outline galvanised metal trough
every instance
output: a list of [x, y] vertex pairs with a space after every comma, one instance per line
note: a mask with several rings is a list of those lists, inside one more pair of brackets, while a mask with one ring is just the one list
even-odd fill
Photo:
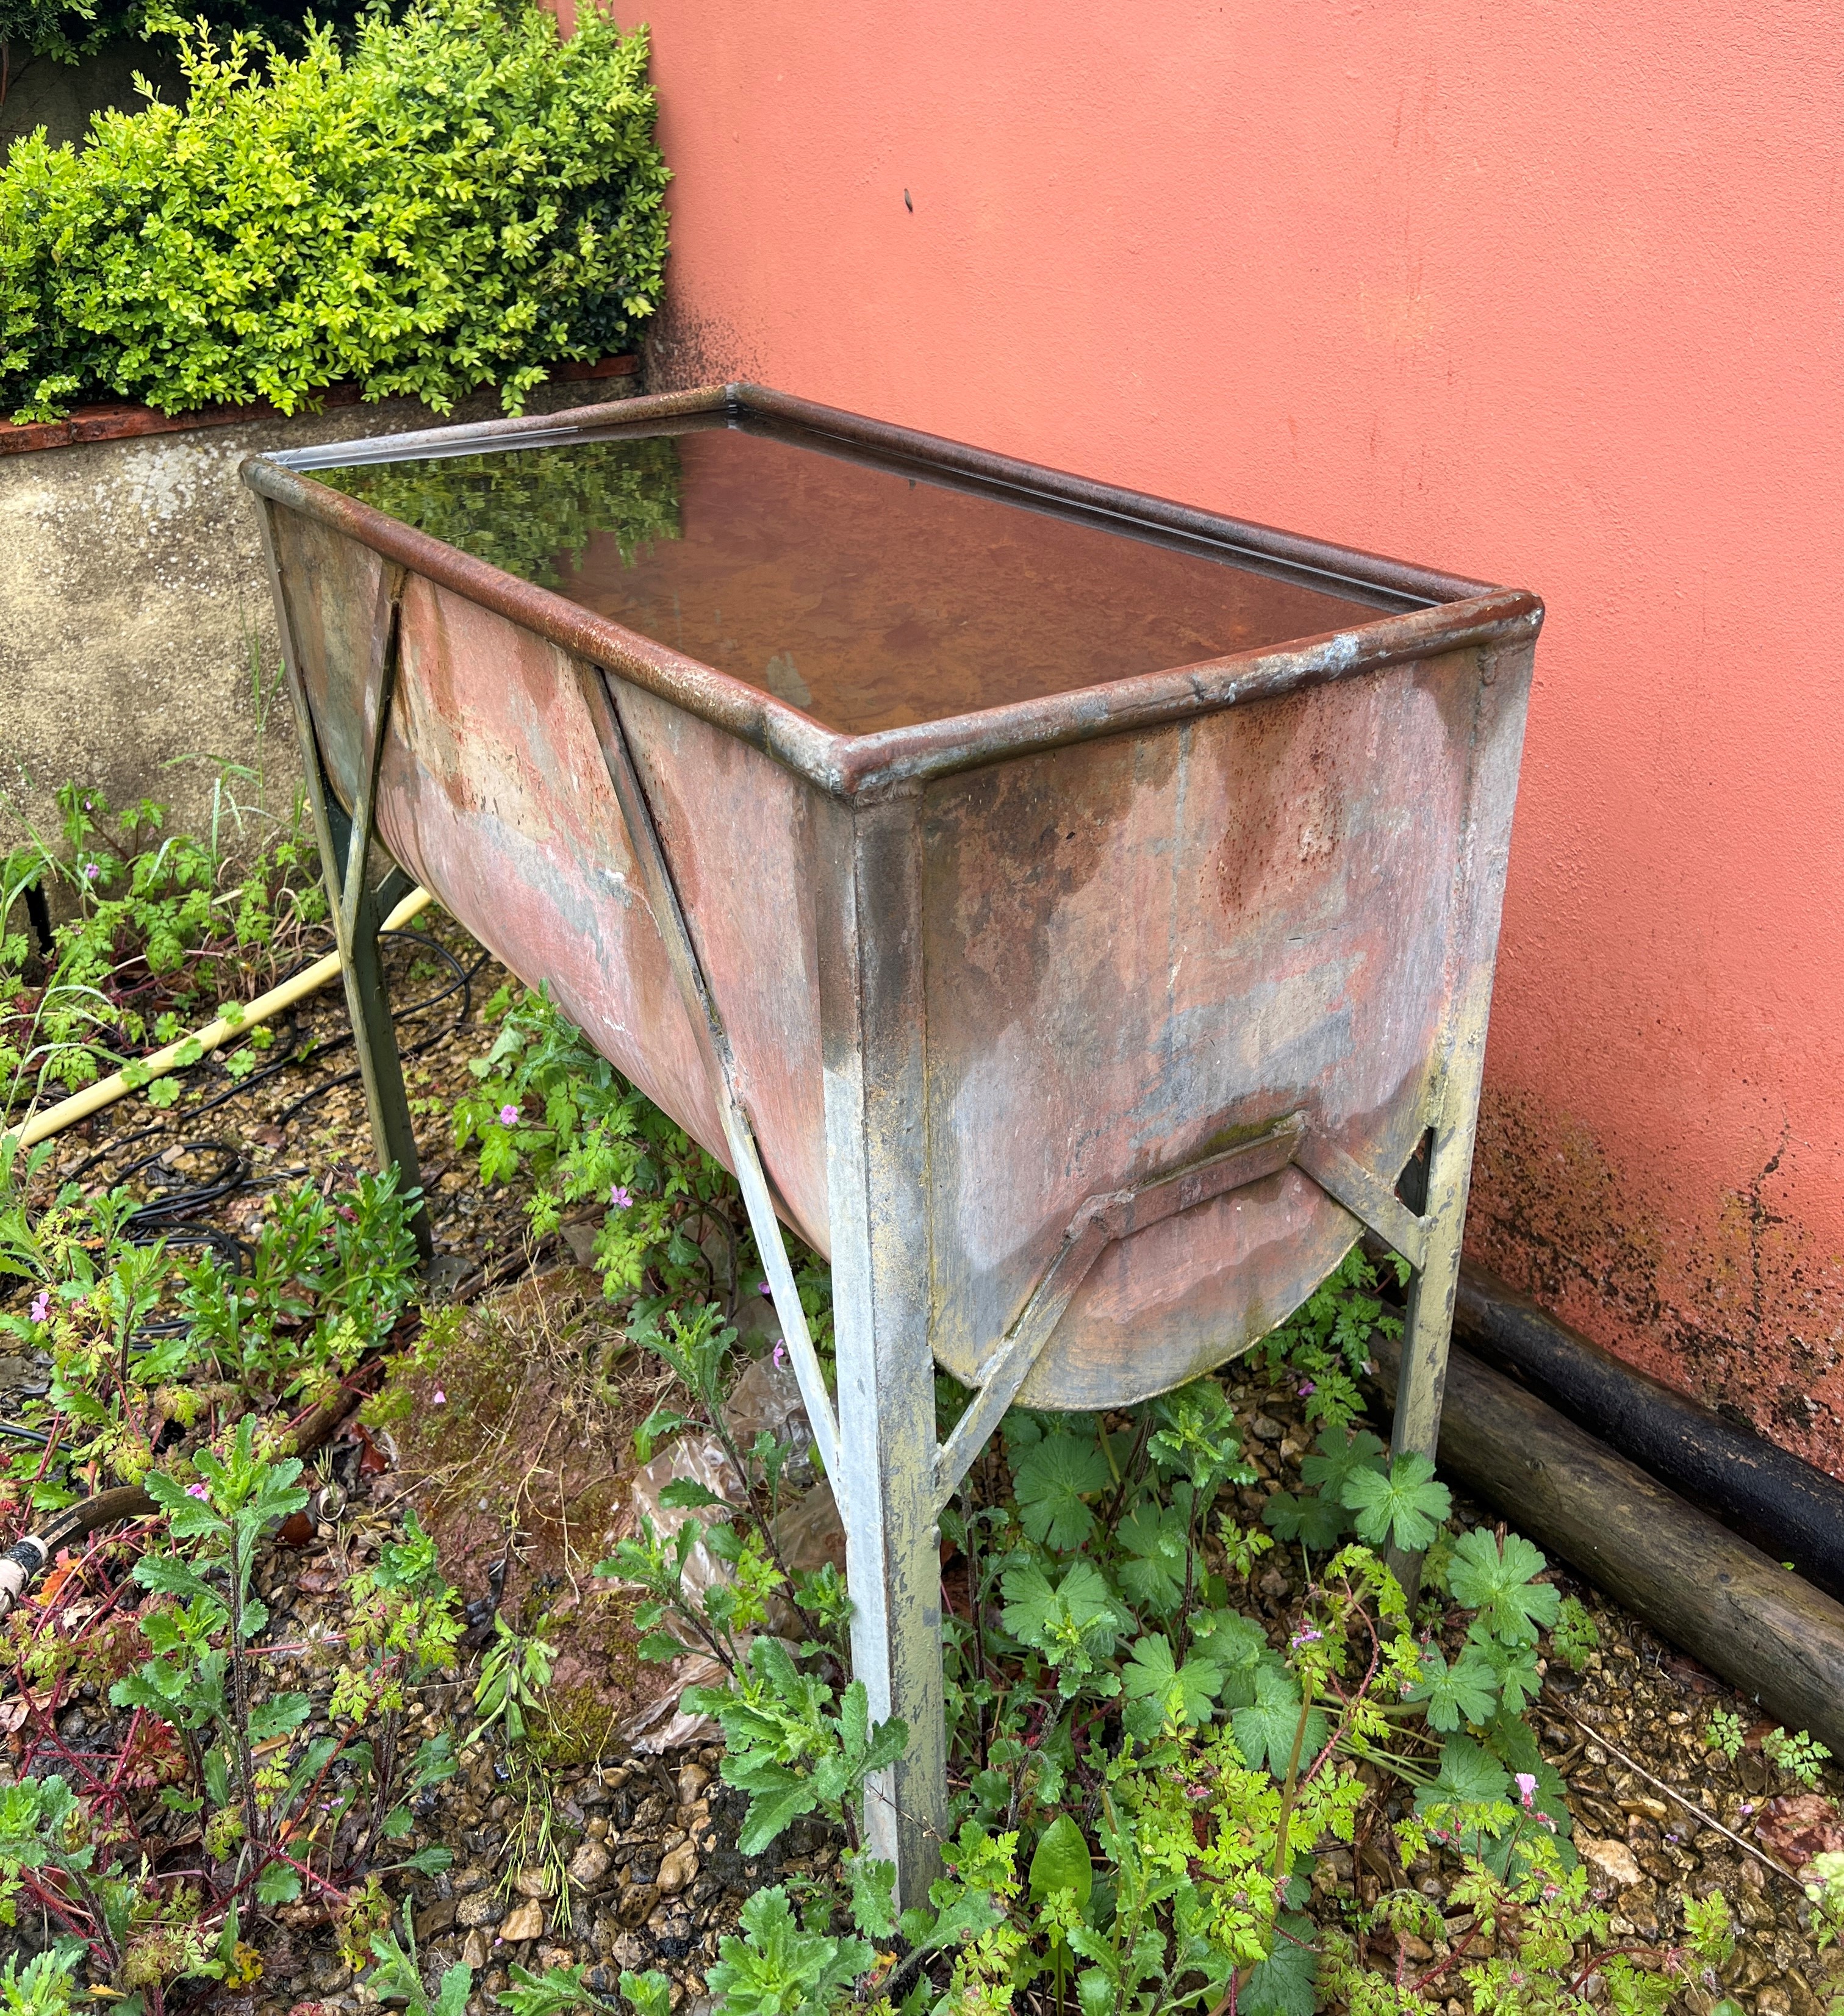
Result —
[[[1086, 1410], [1136, 1402], [1230, 1360], [1291, 1312], [1367, 1226], [1414, 1267], [1396, 1447], [1434, 1451], [1538, 600], [1077, 479], [745, 384], [251, 460], [243, 475], [263, 503], [276, 595], [380, 1155], [415, 1176], [414, 1149], [375, 951], [378, 919], [413, 877], [528, 983], [542, 983], [600, 1049], [738, 1176], [848, 1537], [855, 1664], [876, 1713], [909, 1721], [910, 1751], [870, 1801], [869, 1836], [914, 1896], [931, 1864], [945, 1803], [937, 1514], [1009, 1404]], [[836, 1301], [837, 1405], [809, 1341], [776, 1218], [831, 1261]], [[935, 1433], [937, 1364], [977, 1391], [945, 1447]]]

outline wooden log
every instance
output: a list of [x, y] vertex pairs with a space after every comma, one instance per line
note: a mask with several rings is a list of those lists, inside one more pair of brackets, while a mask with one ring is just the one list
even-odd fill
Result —
[[[1803, 1729], [1844, 1756], [1844, 1607], [1744, 1541], [1510, 1380], [1456, 1347], [1450, 1355], [1438, 1453], [1443, 1471], [1502, 1511], [1516, 1529], [1552, 1552], [1792, 1731]], [[1385, 1399], [1394, 1391], [1400, 1351], [1381, 1338], [1372, 1345]]]
[[1777, 1561], [1792, 1558], [1799, 1572], [1835, 1599], [1844, 1603], [1844, 1484], [1748, 1428], [1710, 1413], [1687, 1396], [1611, 1356], [1482, 1267], [1468, 1262], [1462, 1268], [1454, 1317], [1455, 1333], [1486, 1366], [1507, 1374], [1657, 1480], [1703, 1509]]

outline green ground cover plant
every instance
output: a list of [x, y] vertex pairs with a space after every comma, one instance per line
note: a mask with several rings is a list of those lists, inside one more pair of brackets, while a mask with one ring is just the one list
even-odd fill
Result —
[[[47, 1351], [52, 1367], [46, 1410], [63, 1444], [13, 1457], [0, 1489], [12, 1522], [27, 1530], [80, 1497], [123, 1484], [142, 1486], [151, 1516], [109, 1601], [13, 1611], [1, 1655], [32, 1718], [23, 1769], [0, 1796], [0, 1921], [12, 1924], [23, 1906], [45, 1915], [63, 1936], [44, 1960], [69, 1989], [80, 1961], [121, 1989], [125, 2009], [159, 2011], [172, 1983], [185, 1978], [236, 1978], [247, 1961], [241, 1931], [257, 1915], [315, 1888], [336, 1895], [412, 1831], [408, 1801], [455, 1768], [446, 1742], [402, 1743], [407, 1690], [454, 1664], [459, 1607], [415, 1521], [355, 1582], [351, 1622], [315, 1697], [278, 1686], [263, 1639], [269, 1610], [254, 1586], [259, 1556], [276, 1528], [309, 1503], [292, 1436], [363, 1357], [382, 1347], [410, 1307], [415, 1247], [394, 1177], [364, 1178], [352, 1194], [329, 1197], [304, 1185], [284, 1194], [257, 1235], [247, 1273], [236, 1273], [214, 1251], [189, 1261], [160, 1238], [135, 1240], [126, 1191], [89, 1197], [68, 1184], [46, 1206], [31, 1203], [49, 1143], [25, 1156], [0, 1144], [0, 1294], [30, 1293], [24, 1313], [0, 1308], [0, 1333], [17, 1349]], [[134, 1715], [119, 1765], [111, 1771], [63, 1739], [56, 1712], [86, 1683]], [[181, 1877], [151, 1877], [162, 1815], [197, 1816], [198, 1867]], [[445, 1849], [397, 1856], [410, 1869], [445, 1867]], [[94, 1549], [66, 1574], [109, 1579]], [[131, 1614], [120, 1599], [131, 1584], [144, 1593]], [[152, 1813], [128, 1795], [160, 1788]]]
[[[746, 1359], [761, 1272], [730, 1179], [589, 1047], [542, 995], [508, 988], [452, 1126], [485, 1181], [528, 1186], [534, 1233], [594, 1220], [594, 1258], [635, 1348], [657, 1366], [635, 1453], [644, 1461], [682, 1432], [716, 1435], [741, 1486], [727, 1496], [682, 1477], [661, 1499], [685, 1520], [670, 1536], [644, 1519], [603, 1565], [609, 1598], [633, 1605], [645, 1658], [708, 1653], [721, 1676], [686, 1697], [722, 1728], [725, 1780], [746, 1802], [738, 1851], [765, 1854], [798, 1821], [835, 1826], [845, 1852], [820, 1874], [760, 1885], [706, 1975], [722, 2016], [1298, 2016], [1334, 2007], [1363, 2016], [1660, 2014], [1687, 1987], [1711, 2010], [1738, 1931], [1720, 1891], [1691, 1901], [1680, 1944], [1645, 1943], [1612, 1923], [1576, 1852], [1568, 1806], [1529, 1719], [1543, 1670], [1589, 1661], [1595, 1626], [1521, 1535], [1459, 1521], [1447, 1488], [1421, 1462], [1391, 1459], [1361, 1414], [1370, 1341], [1397, 1322], [1390, 1286], [1357, 1250], [1244, 1366], [1299, 1395], [1316, 1437], [1295, 1491], [1255, 1495], [1235, 1371], [1106, 1415], [1010, 1413], [942, 1521], [953, 1813], [927, 1902], [906, 1912], [858, 1833], [866, 1784], [909, 1740], [900, 1722], [876, 1722], [849, 1663], [850, 1593], [835, 1568], [791, 1572], [777, 1528], [794, 1452], [765, 1432], [740, 1448], [722, 1406]], [[180, 1984], [247, 1985], [263, 1915], [323, 1899], [373, 1993], [420, 2016], [463, 2016], [477, 1982], [466, 1964], [428, 1971], [387, 1886], [444, 1865], [419, 1816], [476, 1742], [517, 1746], [553, 1672], [543, 1616], [492, 1619], [473, 1685], [473, 1733], [418, 1737], [412, 1700], [456, 1666], [463, 1618], [430, 1538], [410, 1516], [345, 1590], [340, 1629], [285, 1677], [273, 1660], [272, 1543], [323, 1495], [294, 1443], [303, 1425], [391, 1352], [439, 1367], [448, 1318], [420, 1305], [406, 1198], [391, 1178], [278, 1190], [241, 1252], [170, 1246], [122, 1191], [48, 1186], [46, 1150], [0, 1152], [0, 1341], [49, 1359], [50, 1389], [34, 1415], [54, 1440], [11, 1459], [0, 1478], [0, 1517], [28, 1531], [85, 1492], [136, 1484], [149, 1508], [135, 1527], [79, 1546], [52, 1572], [83, 1600], [22, 1604], [0, 1629], [17, 1769], [0, 1793], [0, 1920], [44, 1913], [52, 1944], [0, 1975], [0, 2000], [17, 2016], [66, 2016], [110, 1982], [111, 2016], [159, 2016]], [[672, 1985], [657, 1973], [592, 1985], [586, 1965], [513, 1966], [496, 2002], [513, 2016], [562, 2016], [577, 2008], [670, 2016]], [[1819, 1856], [1806, 1879], [1819, 1947], [1844, 1934], [1844, 1856]], [[1361, 1895], [1333, 1861], [1370, 1831], [1392, 1838], [1399, 1881]], [[124, 1716], [105, 1751], [65, 1736], [62, 1713], [85, 1687]], [[1824, 1760], [1810, 1738], [1777, 1731], [1761, 1758], [1786, 1785], [1813, 1783]], [[796, 1255], [801, 1295], [828, 1361], [830, 1289], [823, 1263]], [[1389, 1546], [1427, 1550], [1413, 1604], [1383, 1559]], [[88, 862], [104, 826], [67, 835], [60, 870]], [[1704, 1730], [1713, 1750], [1740, 1747], [1739, 1721], [1714, 1713]], [[1281, 1604], [1259, 1586], [1281, 1558], [1298, 1567]], [[936, 1395], [944, 1434], [967, 1396], [944, 1377]], [[108, 941], [119, 965], [143, 927], [124, 916]], [[701, 1544], [723, 1572], [689, 1582], [687, 1559]], [[542, 1783], [528, 1744], [527, 1834]]]
[[[833, 1820], [848, 1843], [837, 1883], [758, 1892], [708, 1978], [724, 2012], [816, 2016], [868, 2003], [909, 2016], [996, 2016], [1028, 1991], [1086, 2016], [1298, 2016], [1331, 2004], [1367, 2016], [1435, 2016], [1457, 1996], [1475, 2012], [1657, 2016], [1684, 1986], [1716, 1982], [1734, 1931], [1720, 1892], [1697, 1903], [1680, 1946], [1617, 1938], [1574, 1849], [1564, 1784], [1541, 1755], [1529, 1716], [1543, 1660], [1580, 1666], [1595, 1643], [1587, 1611], [1551, 1585], [1543, 1553], [1515, 1533], [1455, 1527], [1451, 1496], [1424, 1458], [1396, 1458], [1359, 1421], [1369, 1339], [1399, 1323], [1371, 1263], [1357, 1247], [1255, 1359], [1295, 1386], [1320, 1431], [1298, 1492], [1273, 1494], [1252, 1528], [1223, 1501], [1248, 1480], [1234, 1405], [1216, 1377], [1107, 1417], [1045, 1416], [1014, 1408], [942, 1522], [964, 1589], [945, 1618], [954, 1831], [927, 1907], [897, 1917], [889, 1871], [860, 1849], [854, 1808], [867, 1777], [907, 1742], [901, 1723], [873, 1724], [848, 1661], [849, 1595], [834, 1573], [789, 1576], [775, 1548], [775, 1451], [729, 1452], [750, 1485], [738, 1504], [687, 1478], [667, 1487], [662, 1505], [690, 1515], [669, 1538], [645, 1520], [602, 1570], [642, 1598], [643, 1656], [663, 1660], [703, 1650], [727, 1676], [685, 1697], [723, 1727], [726, 1780], [750, 1798], [739, 1848], [760, 1852], [804, 1814]], [[674, 1374], [675, 1397], [644, 1426], [641, 1455], [686, 1425], [719, 1434], [737, 1336], [695, 1233], [703, 1217], [739, 1215], [721, 1175], [665, 1122], [677, 1160], [640, 1145], [662, 1122], [539, 995], [502, 999], [502, 1031], [457, 1122], [488, 1175], [537, 1156], [543, 1224], [615, 1174], [597, 1244], [611, 1294], [639, 1294], [637, 1335]], [[1322, 1855], [1350, 1841], [1366, 1799], [1392, 1789], [1399, 1865], [1457, 1864], [1442, 1907], [1405, 1880], [1370, 1904], [1312, 1881]], [[1298, 1552], [1306, 1599], [1279, 1643], [1252, 1600], [1252, 1579], [1277, 1546]], [[1428, 1552], [1414, 1613], [1381, 1557], [1388, 1546]], [[695, 1593], [683, 1571], [701, 1541], [730, 1572]], [[825, 1269], [806, 1259], [802, 1298], [824, 1316]], [[944, 1435], [968, 1397], [943, 1377], [937, 1400]], [[735, 1229], [740, 1289], [760, 1280], [747, 1232]], [[1790, 1777], [1817, 1766], [1796, 1740], [1776, 1751]]]
[[[56, 794], [63, 830], [57, 837], [36, 833], [0, 860], [0, 1123], [16, 1124], [38, 1102], [81, 1087], [177, 1038], [200, 1009], [233, 1003], [253, 977], [268, 984], [327, 915], [301, 794], [280, 816], [265, 810], [261, 778], [225, 770], [215, 785], [216, 815], [205, 837], [167, 833], [166, 808], [149, 800], [114, 815], [101, 791], [67, 783]], [[233, 1077], [247, 1076], [274, 1040], [272, 1031], [258, 1026], [228, 1059]], [[158, 1107], [178, 1096], [176, 1081], [149, 1085], [146, 1096]], [[52, 898], [66, 917], [53, 926]], [[249, 803], [237, 793], [254, 785]]]
[[567, 42], [549, 14], [523, 0], [421, 0], [398, 19], [367, 15], [345, 49], [331, 29], [314, 29], [297, 56], [170, 20], [189, 85], [185, 103], [99, 114], [81, 153], [32, 136], [16, 143], [0, 178], [0, 406], [22, 419], [54, 419], [82, 397], [125, 394], [171, 412], [261, 398], [292, 413], [333, 383], [356, 380], [368, 398], [411, 394], [441, 412], [480, 386], [495, 384], [513, 412], [557, 361], [592, 360], [625, 348], [657, 302], [665, 247], [664, 167], [655, 143], [644, 32], [625, 36], [593, 9]]

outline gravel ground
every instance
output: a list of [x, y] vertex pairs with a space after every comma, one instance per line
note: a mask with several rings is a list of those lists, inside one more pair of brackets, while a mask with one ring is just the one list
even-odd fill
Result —
[[[506, 1604], [526, 1622], [546, 1612], [596, 1712], [553, 1733], [543, 1759], [489, 1736], [466, 1752], [463, 1771], [420, 1803], [415, 1841], [450, 1846], [453, 1869], [415, 1886], [419, 1949], [430, 1981], [459, 1958], [477, 1968], [473, 2016], [485, 2016], [511, 1965], [589, 1964], [592, 1984], [610, 1990], [621, 1969], [659, 1966], [673, 1978], [678, 2007], [705, 1999], [704, 1971], [747, 1895], [765, 1881], [823, 1870], [838, 1851], [823, 1829], [801, 1823], [764, 1860], [744, 1862], [734, 1849], [742, 1802], [716, 1780], [717, 1751], [707, 1744], [662, 1759], [625, 1755], [614, 1734], [624, 1714], [664, 1683], [633, 1665], [621, 1610], [585, 1579], [618, 1523], [632, 1427], [657, 1397], [654, 1370], [585, 1335], [610, 1316], [560, 1240], [531, 1248], [517, 1186], [486, 1192], [448, 1135], [448, 1109], [485, 1044], [480, 1009], [505, 974], [488, 964], [459, 992], [403, 1023], [403, 1042], [427, 1044], [406, 1065], [438, 1247], [504, 1377], [492, 1432], [448, 1449], [430, 1440], [431, 1390], [416, 1388], [416, 1433], [379, 1436], [385, 1468], [355, 1438], [338, 1444], [334, 1468], [355, 1488], [353, 1513], [300, 1549], [277, 1546], [263, 1569], [282, 1633], [301, 1643], [335, 1626], [345, 1579], [416, 1503], [444, 1546], [445, 1566], [467, 1597], [481, 1596], [495, 1547], [508, 1564]], [[1579, 1845], [1616, 1915], [1614, 1930], [1647, 1942], [1673, 1938], [1684, 1898], [1723, 1888], [1745, 1935], [1720, 1983], [1690, 1992], [1676, 2006], [1702, 2016], [1725, 1991], [1759, 2016], [1820, 2016], [1828, 1982], [1801, 1887], [1760, 1846], [1796, 1856], [1797, 1788], [1763, 1756], [1758, 1711], [1594, 1591], [1558, 1571], [1555, 1579], [1588, 1603], [1602, 1641], [1583, 1675], [1551, 1669], [1536, 1715], [1545, 1752], [1568, 1780]], [[215, 1059], [189, 1074], [187, 1095], [163, 1115], [132, 1097], [62, 1139], [59, 1166], [103, 1182], [149, 1154], [160, 1157], [129, 1179], [146, 1194], [235, 1168], [241, 1180], [186, 1219], [234, 1233], [248, 1228], [270, 1186], [302, 1176], [345, 1183], [370, 1161], [369, 1136], [349, 1048], [278, 1075], [207, 1113], [200, 1109], [232, 1082]], [[304, 1905], [251, 1931], [264, 1972], [242, 1993], [217, 1996], [236, 2016], [333, 2016], [374, 2000], [342, 1959], [325, 1914]], [[1227, 1374], [1262, 1481], [1241, 1492], [1241, 1517], [1255, 1517], [1273, 1489], [1294, 1487], [1311, 1438], [1291, 1391], [1235, 1381]], [[1387, 1785], [1360, 1820], [1358, 1849], [1324, 1856], [1316, 1885], [1322, 1908], [1398, 1883]], [[423, 1700], [423, 1733], [471, 1729], [472, 1665]], [[337, 988], [306, 1004], [283, 1039], [304, 1055], [345, 1028]], [[1284, 1633], [1301, 1577], [1278, 1549], [1255, 1585], [1262, 1611]], [[403, 944], [394, 950], [398, 999], [423, 999], [452, 980], [448, 967]], [[1701, 1732], [1716, 1709], [1740, 1715], [1749, 1742], [1733, 1764], [1709, 1751]], [[0, 1359], [0, 1402], [43, 1385], [42, 1365]], [[1443, 1895], [1454, 1871], [1430, 1863], [1406, 1872], [1428, 1895]], [[110, 1712], [96, 1702], [74, 1708], [88, 1741], [104, 1741]], [[434, 923], [434, 934], [470, 967], [480, 955], [452, 925]]]

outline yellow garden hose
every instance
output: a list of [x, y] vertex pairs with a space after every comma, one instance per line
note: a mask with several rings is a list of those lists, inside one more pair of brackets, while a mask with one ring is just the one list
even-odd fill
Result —
[[[0, 1138], [21, 1150], [50, 1137], [157, 1078], [185, 1067], [326, 985], [341, 971], [341, 956], [335, 951], [228, 1016], [220, 1017], [197, 1031], [135, 1063], [132, 1083], [123, 1071], [112, 1074], [27, 1120]], [[385, 919], [383, 931], [401, 930], [433, 900], [430, 891], [418, 887], [399, 902]]]

